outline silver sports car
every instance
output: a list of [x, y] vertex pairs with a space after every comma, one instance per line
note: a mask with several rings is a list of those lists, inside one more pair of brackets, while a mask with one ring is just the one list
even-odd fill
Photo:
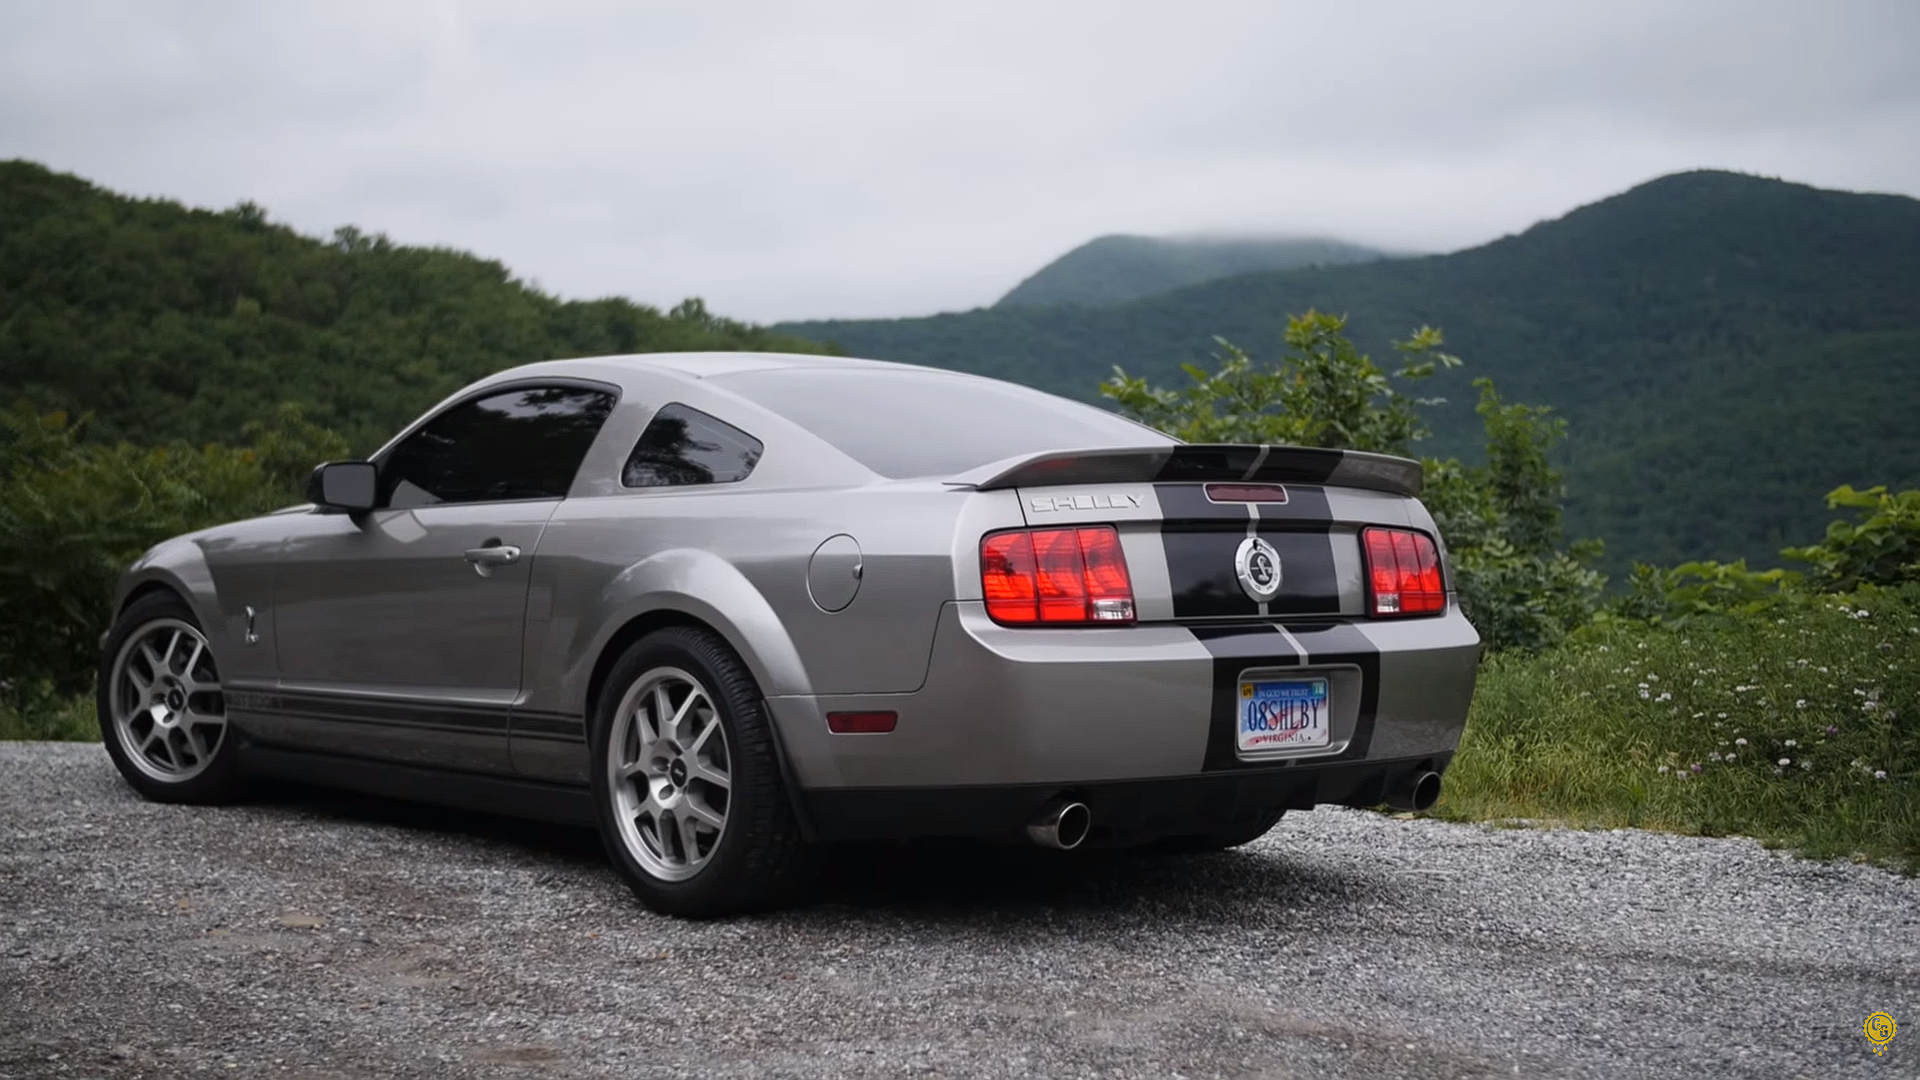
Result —
[[704, 915], [776, 904], [794, 895], [826, 842], [932, 836], [1014, 838], [1062, 849], [1086, 844], [1226, 847], [1261, 836], [1290, 808], [1432, 804], [1468, 713], [1480, 643], [1452, 596], [1443, 542], [1419, 500], [1420, 465], [1396, 457], [1276, 446], [1188, 445], [1104, 411], [1008, 383], [940, 370], [852, 359], [710, 352], [541, 362], [498, 373], [443, 401], [370, 458], [317, 467], [306, 505], [172, 539], [147, 552], [123, 577], [102, 659], [97, 703], [106, 746], [128, 782], [150, 798], [187, 803], [234, 799], [254, 777], [288, 778], [494, 811], [594, 824], [634, 892], [658, 911]]

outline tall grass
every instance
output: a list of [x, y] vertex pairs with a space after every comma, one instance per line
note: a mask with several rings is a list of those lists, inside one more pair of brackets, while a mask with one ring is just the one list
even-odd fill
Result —
[[0, 681], [0, 740], [42, 740], [97, 741], [100, 737], [93, 695], [58, 696], [42, 689], [31, 693], [21, 693], [4, 681]]
[[1460, 820], [1535, 819], [1598, 827], [1636, 826], [1704, 835], [1743, 834], [1819, 856], [1859, 856], [1920, 869], [1920, 632], [1920, 614], [1911, 591], [1858, 598], [1816, 597], [1763, 614], [1732, 615], [1675, 628], [1627, 622], [1598, 622], [1551, 652], [1495, 655], [1483, 667], [1473, 712], [1437, 815]]

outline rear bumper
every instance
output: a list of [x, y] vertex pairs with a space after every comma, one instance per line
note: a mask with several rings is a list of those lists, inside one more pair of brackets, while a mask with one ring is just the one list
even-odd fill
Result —
[[1048, 802], [1061, 795], [1087, 804], [1091, 817], [1090, 846], [1131, 845], [1167, 837], [1205, 834], [1277, 809], [1305, 810], [1321, 804], [1372, 806], [1422, 772], [1445, 770], [1450, 752], [1420, 758], [1261, 769], [1176, 778], [1069, 785], [1030, 785], [995, 787], [814, 790], [805, 794], [808, 815], [820, 839], [828, 841], [865, 841], [950, 836], [995, 840], [1015, 840]]
[[[796, 781], [814, 800], [836, 790], [931, 789], [950, 799], [969, 800], [966, 790], [1045, 788], [1042, 798], [1067, 786], [1314, 771], [1323, 777], [1350, 774], [1327, 768], [1445, 758], [1455, 750], [1470, 705], [1480, 647], [1477, 634], [1455, 607], [1441, 616], [1393, 621], [1306, 620], [1197, 627], [1161, 623], [1118, 628], [1012, 629], [993, 624], [977, 601], [948, 603], [940, 616], [925, 684], [912, 693], [769, 697]], [[1327, 674], [1333, 686], [1333, 744], [1325, 750], [1283, 761], [1239, 759], [1234, 750], [1235, 686], [1243, 672]], [[899, 723], [889, 734], [833, 735], [825, 725], [828, 711], [894, 710]], [[1326, 780], [1333, 803], [1348, 798], [1340, 780]], [[1283, 787], [1319, 791], [1318, 779]]]

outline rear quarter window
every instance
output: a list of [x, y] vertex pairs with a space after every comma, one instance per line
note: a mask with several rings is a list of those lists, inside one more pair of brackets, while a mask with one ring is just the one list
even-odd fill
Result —
[[663, 406], [644, 429], [622, 469], [622, 484], [631, 488], [698, 485], [736, 482], [749, 476], [762, 455], [763, 445], [758, 438], [705, 413], [676, 402]]
[[712, 381], [801, 426], [880, 475], [894, 479], [951, 475], [1012, 456], [1062, 449], [1174, 445], [1176, 440], [1104, 410], [1013, 384], [952, 373], [911, 369], [804, 368], [742, 372], [714, 377]]

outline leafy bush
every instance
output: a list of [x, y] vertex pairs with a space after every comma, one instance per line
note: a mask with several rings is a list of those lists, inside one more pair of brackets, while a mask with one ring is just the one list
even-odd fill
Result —
[[1344, 336], [1345, 318], [1311, 311], [1289, 319], [1284, 338], [1287, 351], [1278, 365], [1262, 369], [1237, 345], [1218, 337], [1220, 370], [1211, 374], [1194, 365], [1182, 365], [1194, 384], [1182, 390], [1156, 388], [1120, 369], [1099, 389], [1128, 415], [1190, 443], [1242, 442], [1353, 449], [1404, 455], [1410, 444], [1431, 434], [1416, 408], [1438, 400], [1414, 398], [1395, 388], [1393, 378], [1411, 382], [1431, 377], [1437, 369], [1459, 365], [1459, 359], [1441, 351], [1442, 335], [1425, 326], [1394, 347], [1409, 358], [1390, 378]]
[[1920, 489], [1891, 493], [1882, 485], [1860, 492], [1845, 484], [1827, 495], [1828, 509], [1848, 508], [1871, 511], [1857, 524], [1840, 519], [1830, 523], [1822, 543], [1783, 551], [1785, 557], [1811, 564], [1809, 584], [1826, 592], [1849, 592], [1863, 585], [1888, 586], [1920, 581]]
[[[1549, 647], [1593, 617], [1606, 579], [1590, 567], [1602, 549], [1596, 541], [1561, 549], [1562, 478], [1549, 462], [1549, 452], [1565, 438], [1566, 425], [1546, 408], [1504, 402], [1489, 379], [1480, 379], [1478, 411], [1486, 430], [1486, 465], [1427, 459], [1424, 498], [1444, 536], [1463, 609], [1492, 649]], [[1345, 338], [1345, 319], [1311, 311], [1289, 319], [1283, 358], [1272, 367], [1260, 368], [1245, 351], [1221, 338], [1218, 372], [1185, 366], [1192, 384], [1179, 390], [1154, 387], [1118, 368], [1100, 391], [1132, 417], [1189, 442], [1249, 442], [1329, 447], [1401, 454], [1431, 433], [1419, 407], [1441, 403], [1400, 389], [1461, 361], [1444, 351], [1441, 331], [1425, 326], [1394, 346], [1408, 359], [1390, 376]]]
[[1861, 491], [1844, 485], [1827, 494], [1828, 507], [1868, 511], [1861, 521], [1834, 520], [1821, 543], [1782, 550], [1783, 557], [1811, 565], [1807, 573], [1778, 569], [1753, 571], [1742, 560], [1731, 563], [1699, 560], [1668, 569], [1636, 564], [1627, 595], [1609, 607], [1607, 616], [1678, 626], [1703, 619], [1760, 616], [1788, 606], [1813, 602], [1823, 594], [1854, 594], [1869, 598], [1877, 588], [1920, 584], [1920, 489], [1889, 493], [1884, 486]]
[[1602, 620], [1545, 653], [1493, 655], [1483, 666], [1472, 714], [1438, 814], [1457, 819], [1547, 819], [1600, 827], [1652, 827], [1706, 835], [1745, 834], [1821, 856], [1862, 854], [1920, 868], [1920, 685], [1913, 657], [1920, 656], [1920, 587], [1907, 586], [1846, 597], [1808, 593], [1764, 611], [1677, 625], [1622, 619]]
[[23, 407], [0, 412], [0, 602], [9, 616], [0, 622], [0, 679], [7, 681], [4, 699], [16, 707], [83, 690], [90, 683], [100, 636], [110, 623], [110, 594], [121, 571], [143, 551], [162, 539], [299, 501], [299, 484], [314, 462], [345, 453], [343, 440], [304, 421], [296, 409], [283, 409], [273, 422], [251, 425], [245, 433], [253, 445], [241, 448], [170, 446], [143, 448], [124, 443], [105, 445], [83, 441], [83, 425], [60, 413], [38, 415]]

